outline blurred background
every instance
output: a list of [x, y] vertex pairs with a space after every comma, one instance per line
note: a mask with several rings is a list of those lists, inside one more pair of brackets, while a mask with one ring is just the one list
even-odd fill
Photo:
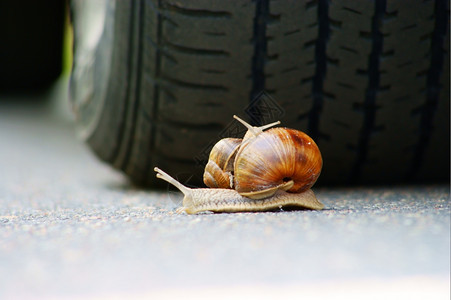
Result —
[[43, 91], [56, 81], [61, 75], [67, 76], [70, 72], [72, 61], [72, 32], [69, 21], [68, 3], [64, 1], [52, 0], [41, 3], [34, 1], [1, 1], [0, 6], [0, 16], [1, 20], [0, 35], [2, 39], [2, 46], [0, 50], [0, 63], [1, 67], [0, 78], [0, 90], [4, 93], [8, 93], [28, 91]]
[[74, 118], [70, 110], [68, 98], [68, 88], [72, 62], [73, 33], [70, 18], [69, 1], [52, 0], [43, 2], [27, 1], [1, 1], [0, 6], [0, 35], [2, 42], [0, 49], [0, 104], [3, 109], [16, 107], [19, 112], [21, 106], [24, 111], [36, 109], [37, 115], [48, 111], [55, 117], [68, 122], [73, 122]]

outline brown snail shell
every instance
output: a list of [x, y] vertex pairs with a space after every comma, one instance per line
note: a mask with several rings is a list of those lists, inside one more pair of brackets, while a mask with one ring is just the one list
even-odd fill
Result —
[[256, 137], [248, 140], [242, 144], [235, 158], [234, 171], [234, 180], [235, 190], [242, 195], [250, 198], [257, 199], [265, 198], [271, 196], [279, 189], [294, 193], [300, 193], [312, 187], [320, 175], [322, 167], [322, 159], [321, 154], [315, 142], [306, 134], [300, 131], [292, 129], [278, 127], [280, 128], [273, 128], [261, 133]]
[[203, 180], [206, 185], [211, 188], [233, 188], [233, 173], [234, 160], [237, 152], [242, 141], [242, 139], [236, 138], [224, 138], [217, 142], [213, 147], [210, 153], [208, 162], [204, 170]]

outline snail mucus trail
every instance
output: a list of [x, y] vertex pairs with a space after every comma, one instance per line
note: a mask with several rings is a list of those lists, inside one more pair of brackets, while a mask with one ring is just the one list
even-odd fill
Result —
[[[204, 181], [209, 188], [188, 188], [157, 167], [154, 168], [157, 178], [163, 179], [176, 187], [184, 194], [183, 205], [178, 211], [193, 214], [206, 211], [219, 212], [247, 212], [268, 211], [284, 207], [290, 207], [319, 210], [325, 206], [317, 200], [311, 188], [318, 178], [322, 167], [322, 159], [321, 154], [315, 142], [306, 134], [297, 130], [280, 127], [265, 130], [281, 122], [278, 122], [259, 127], [254, 127], [234, 115], [234, 117], [249, 129], [240, 143], [236, 138], [225, 154], [220, 140], [211, 151], [209, 161], [205, 170]], [[214, 153], [218, 150], [222, 153]]]

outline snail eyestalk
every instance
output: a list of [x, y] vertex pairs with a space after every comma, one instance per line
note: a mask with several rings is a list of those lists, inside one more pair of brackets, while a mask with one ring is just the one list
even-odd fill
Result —
[[263, 131], [267, 129], [280, 124], [281, 122], [279, 121], [278, 121], [265, 125], [258, 127], [259, 129]]
[[172, 177], [168, 174], [157, 167], [156, 168], [155, 166], [154, 171], [157, 172], [156, 177], [160, 179], [164, 180], [176, 187], [178, 189], [186, 196], [190, 194], [191, 190]]
[[256, 136], [263, 132], [265, 130], [281, 123], [282, 122], [278, 121], [268, 124], [259, 127], [255, 127], [251, 125], [237, 116], [235, 115], [232, 117], [237, 120], [246, 127], [249, 131], [253, 133], [254, 136]]

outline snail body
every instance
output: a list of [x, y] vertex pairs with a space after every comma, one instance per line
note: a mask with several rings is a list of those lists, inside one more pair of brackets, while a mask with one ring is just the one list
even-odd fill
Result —
[[166, 181], [178, 188], [184, 195], [183, 202], [183, 206], [177, 211], [181, 212], [183, 211], [189, 214], [194, 214], [205, 211], [220, 212], [239, 212], [262, 211], [266, 211], [284, 207], [296, 207], [320, 210], [325, 206], [317, 200], [315, 195], [311, 189], [309, 189], [301, 193], [289, 193], [279, 190], [270, 197], [264, 199], [258, 200], [242, 196], [235, 189], [207, 188], [201, 188], [195, 189], [186, 187], [159, 168], [153, 168], [157, 173], [157, 177]]

